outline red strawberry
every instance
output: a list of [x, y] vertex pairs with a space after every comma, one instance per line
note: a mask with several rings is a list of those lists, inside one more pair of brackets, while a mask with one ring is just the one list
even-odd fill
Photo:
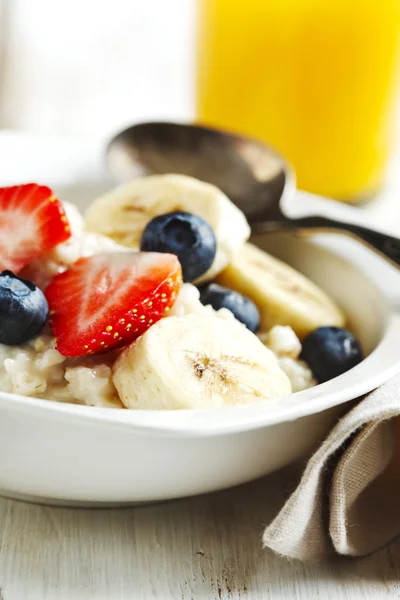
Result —
[[71, 235], [70, 229], [64, 209], [51, 190], [47, 187], [32, 183], [23, 185], [0, 188], [0, 270], [7, 269], [17, 273], [27, 264], [44, 252], [58, 244], [68, 239]]
[[169, 254], [138, 252], [101, 254], [80, 259], [67, 271], [56, 276], [45, 292], [50, 308], [50, 325], [56, 338], [56, 347], [63, 356], [83, 356], [89, 354], [96, 354], [129, 344], [147, 330], [152, 324], [161, 319], [173, 304], [182, 281], [181, 266], [176, 256]]

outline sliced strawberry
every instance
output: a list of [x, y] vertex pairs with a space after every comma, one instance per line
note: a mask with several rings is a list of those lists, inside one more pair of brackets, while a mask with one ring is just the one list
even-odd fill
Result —
[[17, 273], [27, 264], [47, 250], [68, 239], [71, 235], [69, 224], [64, 210], [61, 204], [55, 197], [50, 188], [32, 183], [12, 187], [0, 188], [0, 270], [10, 270]]
[[63, 356], [83, 356], [89, 354], [96, 354], [129, 344], [143, 333], [167, 312], [174, 302], [182, 281], [181, 266], [176, 256], [169, 254], [138, 252], [101, 254], [80, 259], [67, 271], [55, 277], [45, 292], [50, 308], [50, 325], [56, 339], [56, 347]]

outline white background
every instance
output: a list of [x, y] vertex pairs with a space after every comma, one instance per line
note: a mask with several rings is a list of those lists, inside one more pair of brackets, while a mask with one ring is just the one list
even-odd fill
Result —
[[1, 16], [0, 127], [15, 128], [41, 133], [103, 137], [134, 121], [163, 118], [186, 119], [193, 115], [194, 73], [195, 0], [67, 0], [0, 0]]

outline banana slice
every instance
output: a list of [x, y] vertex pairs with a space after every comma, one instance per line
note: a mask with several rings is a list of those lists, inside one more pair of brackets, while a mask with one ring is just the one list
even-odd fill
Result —
[[212, 316], [207, 318], [192, 316], [164, 318], [154, 325], [132, 345], [125, 349], [115, 362], [113, 369], [113, 382], [124, 405], [133, 409], [161, 409], [208, 408], [251, 403], [256, 401], [278, 399], [291, 393], [290, 381], [280, 368], [274, 354], [259, 341], [257, 337], [239, 323], [216, 318]]
[[345, 318], [343, 313], [335, 303], [316, 285], [291, 267], [250, 244], [245, 244], [230, 264], [217, 278], [218, 283], [238, 291], [250, 297], [257, 305], [260, 311], [261, 323], [261, 331], [267, 331], [275, 325], [283, 325], [290, 326], [301, 339], [313, 330], [321, 326], [329, 325], [343, 327], [345, 323]]
[[139, 247], [141, 235], [148, 222], [156, 216], [175, 211], [191, 212], [203, 218], [213, 229], [217, 242], [217, 252], [213, 265], [198, 281], [205, 281], [212, 278], [225, 268], [238, 250], [249, 237], [250, 228], [242, 212], [217, 187], [190, 177], [170, 174], [149, 176], [121, 186], [101, 196], [90, 205], [85, 216], [87, 230], [103, 234], [121, 244], [135, 249]]

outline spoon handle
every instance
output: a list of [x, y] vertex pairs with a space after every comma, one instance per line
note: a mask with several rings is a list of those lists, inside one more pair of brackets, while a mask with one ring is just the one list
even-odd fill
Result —
[[355, 236], [359, 238], [388, 259], [400, 267], [400, 239], [378, 231], [362, 226], [351, 223], [342, 222], [325, 217], [319, 216], [312, 216], [296, 219], [290, 219], [291, 223], [297, 228], [309, 229], [312, 230], [316, 229], [323, 230], [332, 230]]

